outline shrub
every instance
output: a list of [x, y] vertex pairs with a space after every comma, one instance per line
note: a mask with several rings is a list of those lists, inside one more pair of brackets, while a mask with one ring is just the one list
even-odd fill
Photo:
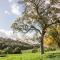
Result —
[[35, 47], [32, 51], [32, 53], [34, 53], [38, 52], [38, 49]]
[[4, 54], [4, 51], [2, 50], [0, 50], [0, 54]]
[[13, 49], [10, 47], [8, 47], [4, 49], [6, 55], [7, 54], [9, 54], [7, 53], [11, 54]]
[[20, 48], [18, 47], [16, 47], [13, 51], [14, 54], [21, 54], [22, 53]]
[[57, 49], [55, 48], [49, 48], [51, 47], [47, 48], [46, 47], [45, 51], [55, 51]]
[[48, 53], [50, 54], [46, 54], [45, 57], [48, 58], [52, 58], [57, 56], [53, 53]]
[[5, 57], [6, 56], [5, 51], [1, 50], [0, 51], [0, 57]]

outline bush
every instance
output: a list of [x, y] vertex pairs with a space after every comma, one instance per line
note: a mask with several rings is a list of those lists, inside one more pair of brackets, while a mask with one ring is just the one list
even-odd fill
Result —
[[0, 57], [5, 57], [6, 56], [5, 51], [1, 50], [0, 51]]
[[4, 54], [5, 52], [2, 50], [0, 50], [0, 54]]
[[18, 47], [14, 49], [13, 52], [15, 54], [22, 54], [21, 49]]
[[45, 49], [46, 53], [48, 51], [55, 51], [57, 49], [55, 48], [47, 48]]
[[7, 53], [11, 54], [13, 49], [10, 47], [8, 47], [4, 49], [6, 55], [7, 54], [9, 54]]
[[48, 53], [50, 54], [45, 54], [46, 59], [47, 58], [52, 58], [57, 56], [53, 53]]
[[32, 51], [32, 53], [34, 53], [38, 52], [38, 49], [35, 47]]

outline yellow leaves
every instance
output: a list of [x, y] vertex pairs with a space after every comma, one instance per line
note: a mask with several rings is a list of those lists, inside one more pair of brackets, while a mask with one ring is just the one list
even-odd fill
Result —
[[57, 29], [58, 33], [60, 33], [60, 26], [58, 24]]
[[44, 40], [44, 45], [47, 46], [55, 46], [56, 42], [52, 36], [48, 36], [50, 37], [45, 37]]

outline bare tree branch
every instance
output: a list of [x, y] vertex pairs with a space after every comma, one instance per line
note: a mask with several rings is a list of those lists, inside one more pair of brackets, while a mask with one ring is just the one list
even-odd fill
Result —
[[32, 24], [31, 26], [27, 31], [26, 33], [30, 31], [31, 30], [35, 30], [41, 34], [41, 31], [33, 26]]
[[46, 25], [45, 29], [54, 24], [59, 23], [60, 23], [60, 20], [55, 20], [57, 21], [53, 22], [47, 26]]

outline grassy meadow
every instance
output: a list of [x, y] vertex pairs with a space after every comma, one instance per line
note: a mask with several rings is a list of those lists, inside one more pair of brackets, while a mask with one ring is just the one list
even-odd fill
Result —
[[60, 60], [60, 50], [55, 51], [45, 52], [45, 54], [41, 55], [40, 52], [34, 53], [29, 52], [31, 53], [26, 52], [28, 53], [16, 54], [8, 54], [4, 57], [0, 57], [0, 60]]

